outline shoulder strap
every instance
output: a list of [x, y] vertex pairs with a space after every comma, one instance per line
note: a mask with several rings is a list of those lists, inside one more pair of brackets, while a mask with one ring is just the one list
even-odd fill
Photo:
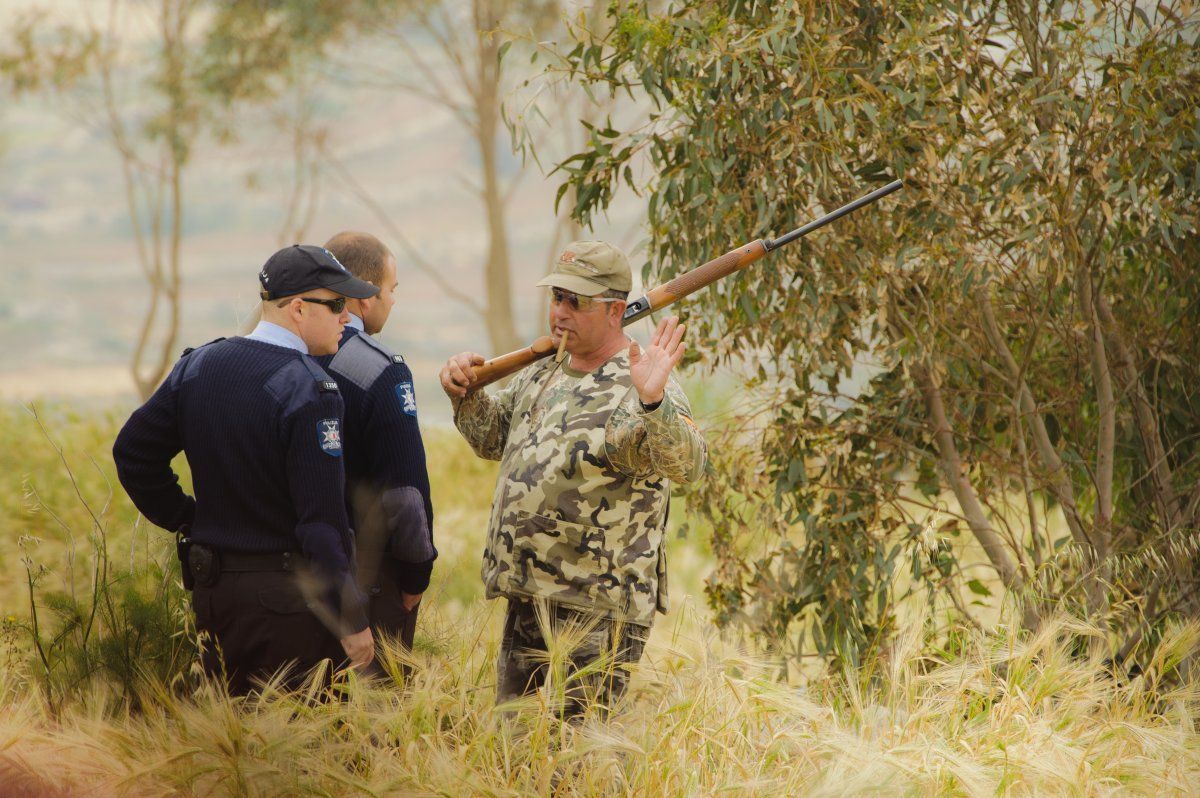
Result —
[[387, 347], [370, 335], [361, 332], [353, 339], [360, 341], [386, 357], [391, 363], [405, 363], [404, 358], [400, 355], [394, 353]]
[[315, 380], [319, 392], [338, 393], [338, 385], [321, 367], [315, 360], [308, 356], [302, 355], [299, 359], [304, 365]]
[[184, 357], [199, 349], [221, 341], [225, 340], [225, 337], [219, 337], [208, 342], [196, 347], [187, 347], [182, 352], [181, 357]]

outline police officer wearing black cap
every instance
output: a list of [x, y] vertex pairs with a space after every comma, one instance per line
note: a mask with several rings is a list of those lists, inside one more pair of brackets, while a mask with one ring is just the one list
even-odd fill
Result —
[[[335, 353], [347, 318], [346, 300], [373, 298], [380, 289], [349, 274], [333, 255], [321, 247], [296, 245], [274, 253], [261, 270], [262, 321], [250, 335], [216, 341], [186, 352], [154, 395], [128, 419], [113, 448], [119, 479], [139, 510], [156, 525], [181, 534], [185, 584], [190, 585], [198, 630], [206, 640], [201, 656], [206, 673], [225, 679], [232, 694], [244, 694], [280, 669], [288, 669], [284, 684], [297, 687], [311, 668], [325, 659], [365, 668], [373, 658], [374, 644], [365, 611], [365, 600], [354, 579], [355, 547], [345, 508], [342, 432], [343, 403], [336, 384], [311, 357]], [[183, 450], [192, 472], [195, 499], [183, 492], [170, 463]]]
[[349, 317], [337, 354], [317, 359], [338, 383], [346, 408], [344, 431], [346, 449], [347, 499], [358, 544], [358, 583], [368, 597], [369, 619], [375, 636], [391, 638], [407, 650], [412, 647], [420, 600], [430, 581], [436, 551], [432, 531], [433, 511], [424, 449], [417, 418], [417, 406], [412, 372], [402, 358], [371, 337], [382, 330], [394, 305], [397, 280], [395, 257], [381, 241], [367, 233], [349, 231], [336, 234], [325, 245], [352, 274], [381, 287], [376, 297], [348, 301]]

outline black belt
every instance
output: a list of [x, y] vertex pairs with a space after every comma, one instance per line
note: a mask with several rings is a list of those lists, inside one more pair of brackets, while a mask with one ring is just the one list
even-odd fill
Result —
[[221, 572], [254, 572], [277, 571], [293, 571], [302, 560], [299, 552], [249, 553], [219, 550], [219, 566]]

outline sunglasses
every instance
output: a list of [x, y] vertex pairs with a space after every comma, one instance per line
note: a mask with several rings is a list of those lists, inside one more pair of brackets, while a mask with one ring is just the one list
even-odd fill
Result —
[[551, 302], [556, 305], [566, 303], [574, 310], [589, 311], [601, 303], [612, 303], [625, 301], [617, 298], [593, 297], [580, 295], [558, 288], [551, 288]]
[[323, 299], [308, 297], [299, 297], [302, 301], [311, 303], [324, 305], [330, 309], [332, 313], [340, 315], [345, 308], [347, 300], [346, 297], [339, 297], [332, 299]]

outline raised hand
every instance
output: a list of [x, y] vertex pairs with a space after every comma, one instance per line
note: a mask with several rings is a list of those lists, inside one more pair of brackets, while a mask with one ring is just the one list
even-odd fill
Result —
[[677, 316], [672, 316], [659, 322], [649, 344], [644, 349], [634, 340], [629, 347], [630, 373], [631, 380], [643, 404], [650, 405], [661, 401], [672, 370], [682, 359], [686, 348], [682, 341], [686, 327], [680, 324]]

